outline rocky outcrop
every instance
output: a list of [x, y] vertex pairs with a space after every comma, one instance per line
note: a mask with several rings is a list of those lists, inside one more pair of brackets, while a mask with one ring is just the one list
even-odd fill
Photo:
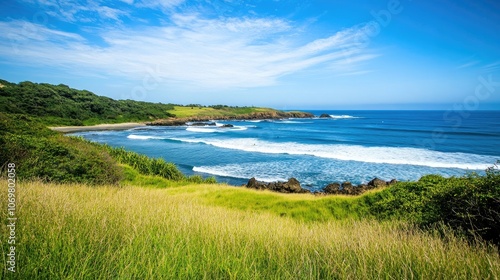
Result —
[[323, 192], [327, 194], [339, 194], [341, 189], [341, 185], [338, 183], [329, 183], [323, 190]]
[[398, 181], [395, 179], [390, 180], [392, 181], [387, 182], [387, 185], [392, 185], [397, 183]]
[[331, 115], [324, 113], [320, 115], [319, 118], [332, 118]]
[[186, 125], [187, 121], [188, 122], [190, 121], [186, 119], [168, 118], [170, 119], [165, 119], [157, 120], [152, 122], [146, 123], [146, 125], [155, 126], [163, 126], [161, 125], [168, 126], [181, 126]]
[[388, 183], [387, 182], [382, 180], [378, 178], [375, 178], [371, 180], [368, 184], [368, 186], [376, 187], [380, 187], [388, 185]]
[[315, 116], [309, 113], [303, 112], [293, 112], [271, 111], [264, 112], [256, 112], [248, 114], [237, 115], [219, 116], [195, 116], [187, 118], [174, 118], [162, 119], [147, 123], [147, 125], [156, 126], [180, 126], [185, 125], [190, 122], [196, 123], [200, 123], [207, 122], [213, 120], [254, 120], [277, 119], [300, 118], [312, 118]]
[[259, 190], [269, 190], [282, 193], [310, 193], [310, 191], [302, 188], [299, 181], [295, 178], [291, 178], [286, 182], [280, 182], [282, 181], [268, 183], [264, 182], [257, 181], [255, 178], [251, 178], [248, 182], [246, 186], [247, 188], [251, 188]]
[[194, 122], [189, 124], [191, 126], [216, 126], [216, 123], [214, 122]]
[[337, 183], [333, 183], [329, 184], [323, 189], [323, 193], [328, 194], [333, 194], [354, 195], [358, 195], [364, 193], [365, 191], [394, 184], [397, 183], [397, 179], [390, 180], [392, 181], [387, 182], [378, 178], [375, 178], [367, 184], [361, 184], [356, 186], [351, 184], [350, 182], [345, 182], [341, 184]]
[[[367, 184], [354, 185], [350, 182], [346, 181], [341, 184], [337, 183], [330, 183], [320, 192], [314, 192], [314, 195], [359, 195], [369, 190], [397, 183], [396, 178], [388, 182], [375, 178]], [[291, 178], [286, 182], [273, 182], [269, 183], [257, 181], [255, 178], [251, 178], [245, 187], [260, 190], [269, 190], [282, 193], [312, 193], [308, 190], [302, 188], [300, 183], [296, 178]]]

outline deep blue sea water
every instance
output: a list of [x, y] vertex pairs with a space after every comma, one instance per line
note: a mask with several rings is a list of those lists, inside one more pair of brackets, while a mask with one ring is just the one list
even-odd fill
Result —
[[[318, 116], [323, 113], [331, 115], [332, 119], [299, 119], [248, 121], [217, 121], [217, 126], [195, 127], [190, 126], [176, 127], [150, 127], [121, 131], [83, 132], [74, 134], [93, 141], [119, 146], [153, 157], [161, 157], [176, 164], [185, 174], [200, 174], [204, 176], [215, 176], [220, 181], [236, 185], [245, 184], [251, 176], [264, 181], [286, 180], [291, 177], [297, 178], [303, 186], [312, 190], [318, 190], [332, 182], [350, 181], [355, 184], [364, 183], [376, 177], [387, 180], [395, 178], [401, 181], [416, 180], [426, 174], [440, 174], [446, 176], [461, 175], [474, 171], [480, 173], [500, 159], [500, 111], [453, 112], [449, 111], [326, 111], [311, 111]], [[222, 124], [233, 124], [234, 128], [222, 128]]]

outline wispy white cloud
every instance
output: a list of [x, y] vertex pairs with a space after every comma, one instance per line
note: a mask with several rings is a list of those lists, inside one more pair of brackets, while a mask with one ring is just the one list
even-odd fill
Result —
[[[269, 18], [230, 18], [206, 19], [197, 14], [172, 14], [170, 25], [129, 29], [110, 29], [97, 33], [108, 45], [98, 47], [77, 34], [59, 31], [42, 26], [19, 21], [0, 22], [0, 55], [5, 56], [11, 52], [14, 45], [18, 51], [10, 59], [27, 63], [65, 67], [69, 70], [77, 68], [107, 75], [122, 76], [134, 80], [141, 80], [149, 69], [154, 69], [154, 76], [167, 81], [179, 81], [196, 86], [213, 88], [256, 87], [272, 85], [277, 83], [280, 77], [314, 67], [324, 67], [330, 71], [363, 71], [355, 67], [358, 63], [372, 59], [374, 55], [366, 53], [366, 49], [361, 47], [361, 39], [365, 32], [364, 27], [349, 28], [335, 33], [328, 37], [297, 41], [295, 36], [288, 36], [295, 32], [294, 24], [283, 19]], [[23, 34], [26, 24], [34, 31], [17, 38], [10, 37], [6, 34]]]
[[459, 69], [468, 68], [476, 65], [480, 63], [481, 62], [477, 60], [473, 60], [462, 64], [457, 67], [457, 69]]
[[164, 10], [169, 11], [173, 8], [183, 3], [184, 3], [185, 0], [139, 0], [134, 3], [136, 6], [154, 8], [159, 8]]
[[128, 15], [128, 13], [124, 11], [108, 7], [109, 6], [98, 6], [93, 9], [100, 15], [101, 18], [105, 19], [109, 19], [117, 21], [120, 21], [120, 18]]
[[496, 72], [500, 71], [500, 61], [496, 61], [496, 62], [491, 63], [484, 66], [483, 67], [482, 69], [487, 72]]
[[10, 43], [11, 46], [19, 46], [19, 47], [31, 44], [43, 44], [52, 43], [65, 44], [77, 41], [84, 41], [84, 38], [78, 34], [48, 28], [42, 25], [33, 23], [28, 21], [16, 20], [15, 21], [5, 22], [0, 22], [0, 32], [5, 41], [4, 43]]
[[[110, 7], [105, 0], [83, 0], [79, 1], [51, 0], [24, 0], [24, 2], [30, 3], [31, 5], [35, 5], [39, 8], [40, 13], [44, 13], [61, 21], [76, 23], [85, 23], [94, 22], [102, 20], [109, 20], [120, 21], [120, 17], [125, 17], [130, 14], [126, 11]], [[124, 3], [133, 4], [133, 0], [131, 1], [128, 0]], [[97, 13], [98, 17], [95, 16]]]

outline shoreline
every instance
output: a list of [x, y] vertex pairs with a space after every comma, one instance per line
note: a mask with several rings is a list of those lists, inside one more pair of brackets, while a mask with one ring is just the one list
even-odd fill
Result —
[[115, 124], [103, 124], [88, 126], [66, 126], [52, 127], [48, 127], [49, 129], [60, 132], [65, 133], [79, 132], [88, 131], [95, 131], [118, 130], [125, 130], [139, 127], [143, 127], [147, 126], [146, 123], [119, 123]]
[[315, 116], [313, 114], [301, 112], [267, 112], [263, 113], [256, 113], [239, 115], [217, 116], [194, 116], [182, 118], [176, 118], [160, 119], [149, 122], [135, 122], [111, 124], [101, 124], [89, 126], [68, 126], [48, 127], [49, 129], [60, 132], [65, 133], [92, 131], [121, 130], [125, 130], [138, 127], [153, 126], [182, 126], [190, 122], [201, 122], [213, 120], [219, 120], [223, 121], [232, 120], [255, 120], [289, 118], [310, 118]]

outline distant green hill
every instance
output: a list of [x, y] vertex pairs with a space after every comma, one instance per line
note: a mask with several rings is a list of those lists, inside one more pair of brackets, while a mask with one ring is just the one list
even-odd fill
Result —
[[128, 100], [116, 100], [106, 97], [97, 95], [87, 90], [80, 90], [74, 89], [62, 84], [58, 85], [54, 85], [43, 83], [21, 82], [17, 84], [0, 79], [0, 112], [20, 114], [24, 114], [36, 117], [47, 125], [92, 125], [102, 123], [113, 123], [147, 121], [175, 116], [167, 111], [174, 109], [173, 105], [169, 104], [153, 103]]

